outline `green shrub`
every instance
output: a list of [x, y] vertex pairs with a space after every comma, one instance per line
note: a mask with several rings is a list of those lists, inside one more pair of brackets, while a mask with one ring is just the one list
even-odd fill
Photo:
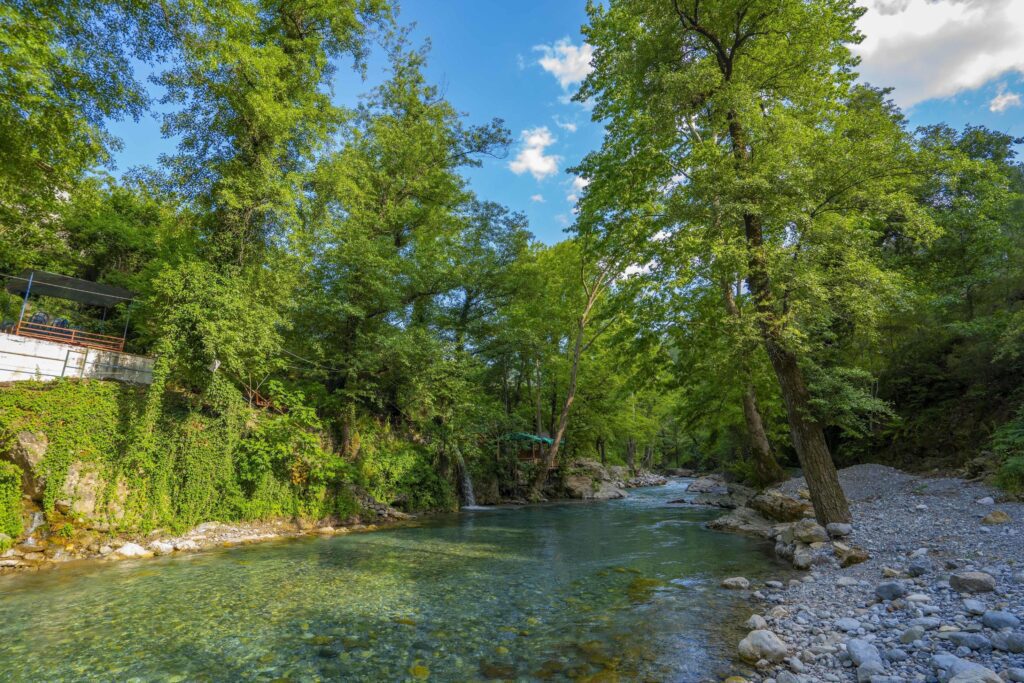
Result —
[[11, 462], [0, 461], [0, 533], [5, 534], [13, 539], [20, 535], [23, 530], [21, 514], [21, 495], [22, 473], [21, 468]]
[[1024, 409], [1020, 409], [1012, 420], [1000, 426], [993, 434], [991, 445], [994, 452], [1001, 462], [997, 475], [997, 482], [999, 486], [1014, 493], [1024, 493]]

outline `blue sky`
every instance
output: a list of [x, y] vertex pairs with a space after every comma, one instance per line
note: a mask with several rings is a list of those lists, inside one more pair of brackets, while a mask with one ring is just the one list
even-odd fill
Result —
[[[601, 126], [590, 121], [590, 111], [568, 99], [587, 69], [587, 50], [578, 31], [586, 19], [583, 0], [404, 0], [400, 21], [417, 24], [411, 38], [418, 43], [430, 38], [432, 46], [427, 75], [471, 122], [483, 123], [495, 117], [502, 118], [516, 140], [506, 159], [485, 159], [482, 168], [466, 171], [473, 189], [481, 198], [497, 201], [527, 214], [533, 233], [548, 244], [559, 240], [572, 217], [573, 177], [565, 171], [601, 142]], [[958, 128], [969, 122], [1024, 135], [1024, 0], [866, 0], [869, 10], [860, 24], [869, 37], [859, 48], [865, 79], [876, 85], [894, 85], [894, 96], [916, 126], [944, 121]], [[173, 141], [161, 139], [157, 120], [150, 116], [138, 121], [112, 122], [110, 130], [124, 141], [124, 149], [116, 155], [118, 173], [137, 165], [155, 164], [160, 153], [173, 150]], [[366, 83], [348, 73], [340, 73], [334, 87], [337, 101], [348, 104], [381, 80], [383, 60], [374, 57]]]

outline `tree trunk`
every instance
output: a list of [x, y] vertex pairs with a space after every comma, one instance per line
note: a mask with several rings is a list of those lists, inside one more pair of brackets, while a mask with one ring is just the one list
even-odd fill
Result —
[[[742, 400], [743, 410], [754, 463], [754, 473], [758, 486], [766, 486], [781, 481], [785, 478], [785, 473], [774, 456], [757, 403], [755, 387], [748, 381], [751, 373], [748, 365], [744, 362], [742, 366], [742, 373], [748, 382], [744, 390]], [[722, 286], [724, 300], [727, 312], [738, 319], [742, 314], [733, 295], [731, 283], [723, 281]]]
[[[784, 343], [782, 325], [771, 283], [760, 216], [748, 212], [743, 215], [748, 261], [747, 284], [754, 298], [762, 339], [780, 385], [781, 392], [786, 408], [794, 447], [798, 455], [814, 508], [817, 521], [823, 525], [834, 522], [851, 522], [851, 516], [846, 498], [839, 483], [837, 472], [826, 442], [822, 425], [813, 418], [809, 394], [797, 357]], [[733, 113], [730, 117], [729, 130], [734, 157], [742, 163], [748, 162], [750, 153], [745, 138], [745, 132]]]
[[597, 450], [599, 454], [601, 464], [604, 465], [606, 464], [606, 453], [605, 442], [603, 438], [596, 439], [596, 444]]
[[752, 458], [754, 463], [755, 477], [759, 486], [764, 486], [781, 481], [785, 478], [785, 473], [774, 457], [771, 447], [764, 428], [760, 412], [757, 405], [755, 389], [752, 385], [747, 385], [744, 391], [742, 399], [744, 415], [752, 450]]
[[542, 391], [540, 365], [539, 359], [536, 363], [536, 389], [535, 412], [535, 431], [537, 435], [541, 435], [543, 431], [542, 404]]
[[599, 272], [593, 283], [588, 284], [584, 277], [583, 287], [587, 297], [586, 303], [578, 320], [572, 356], [569, 381], [556, 428], [552, 436], [553, 441], [533, 480], [531, 488], [531, 498], [538, 498], [542, 487], [548, 475], [548, 471], [556, 462], [561, 442], [567, 428], [570, 411], [575, 399], [580, 359], [585, 347], [583, 341], [585, 331], [598, 299], [611, 273], [611, 266], [605, 266]]
[[626, 449], [626, 457], [627, 467], [630, 474], [635, 474], [635, 463], [636, 441], [631, 435], [627, 440]]

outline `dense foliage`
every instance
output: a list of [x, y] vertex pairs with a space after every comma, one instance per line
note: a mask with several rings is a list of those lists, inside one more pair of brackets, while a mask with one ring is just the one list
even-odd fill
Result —
[[5, 461], [0, 463], [0, 534], [6, 535], [9, 539], [0, 539], [0, 552], [8, 548], [4, 546], [10, 543], [10, 539], [16, 538], [23, 531], [21, 509], [22, 469], [15, 464]]
[[[778, 478], [784, 465], [876, 460], [904, 466], [968, 466], [1020, 491], [1024, 485], [1024, 173], [1013, 153], [1021, 141], [981, 127], [911, 129], [885, 91], [858, 83], [850, 49], [860, 10], [845, 0], [614, 1], [592, 4], [585, 34], [595, 49], [594, 69], [579, 93], [606, 128], [605, 141], [575, 171], [587, 180], [572, 238], [548, 247], [533, 240], [523, 215], [473, 194], [462, 170], [505, 152], [511, 138], [500, 119], [471, 124], [423, 74], [427, 51], [410, 47], [386, 0], [175, 0], [158, 4], [56, 1], [0, 4], [0, 248], [0, 273], [35, 267], [128, 287], [140, 294], [129, 320], [122, 306], [109, 317], [55, 299], [31, 303], [104, 332], [127, 328], [129, 350], [158, 357], [154, 385], [146, 390], [93, 382], [0, 388], [2, 439], [28, 428], [48, 434], [46, 509], [51, 511], [73, 461], [101, 464], [109, 499], [128, 480], [124, 524], [184, 526], [201, 520], [349, 514], [356, 509], [352, 486], [407, 509], [454, 508], [466, 470], [484, 499], [524, 495], [544, 472], [519, 463], [508, 433], [561, 434], [549, 457], [588, 457], [632, 466], [715, 466], [762, 484]], [[109, 120], [150, 112], [141, 64], [161, 87], [164, 133], [178, 144], [157, 166], [110, 178], [107, 165], [119, 142], [105, 131]], [[338, 69], [361, 68], [373, 48], [387, 55], [390, 75], [355, 108], [339, 107], [330, 88]], [[3, 293], [0, 317], [15, 319], [21, 301]]]

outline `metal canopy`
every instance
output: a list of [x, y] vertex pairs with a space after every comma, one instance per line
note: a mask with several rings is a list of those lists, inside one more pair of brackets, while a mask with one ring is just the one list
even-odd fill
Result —
[[17, 277], [10, 278], [6, 286], [7, 291], [20, 295], [29, 293], [75, 301], [83, 304], [111, 308], [119, 304], [131, 302], [135, 296], [132, 292], [121, 287], [93, 282], [63, 275], [37, 270], [25, 270]]
[[550, 445], [554, 443], [553, 438], [541, 436], [534, 434], [520, 432], [507, 434], [502, 438], [507, 441], [525, 441]]

